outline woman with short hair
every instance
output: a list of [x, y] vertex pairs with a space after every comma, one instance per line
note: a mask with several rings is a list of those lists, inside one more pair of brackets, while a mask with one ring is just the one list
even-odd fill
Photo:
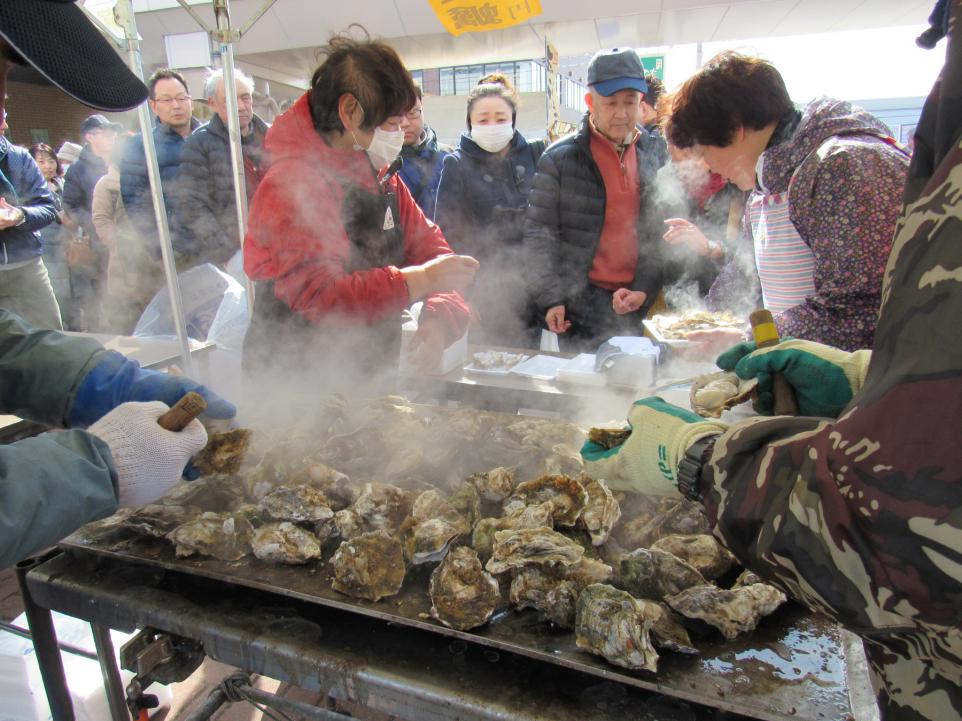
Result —
[[518, 347], [537, 347], [541, 323], [531, 306], [527, 283], [521, 275], [527, 260], [522, 246], [524, 219], [537, 163], [545, 147], [545, 141], [527, 141], [516, 128], [518, 101], [510, 82], [501, 74], [486, 76], [468, 95], [466, 118], [467, 130], [462, 133], [458, 148], [445, 158], [438, 190], [435, 219], [456, 252], [467, 253], [479, 259], [483, 266], [468, 298], [480, 319], [480, 328], [472, 334], [475, 341], [496, 345]]
[[400, 126], [402, 116], [416, 101], [414, 83], [394, 50], [382, 42], [334, 36], [326, 50], [327, 57], [314, 74], [309, 91], [275, 121], [264, 142], [272, 162], [253, 199], [244, 249], [244, 270], [255, 283], [254, 313], [244, 346], [244, 372], [309, 371], [317, 390], [363, 393], [389, 384], [398, 364], [402, 311], [417, 300], [424, 302], [415, 339], [416, 361], [424, 368], [436, 367], [443, 348], [465, 334], [469, 311], [459, 292], [471, 282], [477, 261], [453, 254], [439, 228], [427, 220], [396, 173], [403, 136]]
[[769, 62], [728, 51], [717, 56], [684, 83], [674, 97], [668, 123], [669, 141], [680, 148], [694, 147], [713, 171], [752, 193], [747, 204], [747, 221], [751, 232], [764, 305], [773, 311], [781, 335], [817, 341], [850, 351], [871, 347], [880, 303], [883, 274], [893, 238], [909, 162], [908, 152], [898, 145], [883, 122], [847, 102], [822, 97], [797, 111], [780, 74]]

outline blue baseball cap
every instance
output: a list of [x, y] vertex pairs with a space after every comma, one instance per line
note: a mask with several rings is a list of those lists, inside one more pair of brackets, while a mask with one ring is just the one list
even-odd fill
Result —
[[613, 49], [597, 51], [589, 63], [587, 73], [587, 82], [590, 88], [603, 96], [610, 96], [621, 90], [632, 89], [644, 94], [648, 92], [648, 88], [642, 63], [636, 51], [632, 48], [613, 48]]

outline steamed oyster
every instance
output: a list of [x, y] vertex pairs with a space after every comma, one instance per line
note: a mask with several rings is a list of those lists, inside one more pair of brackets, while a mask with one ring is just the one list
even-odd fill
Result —
[[260, 506], [268, 517], [278, 521], [311, 522], [323, 521], [333, 517], [334, 513], [330, 507], [328, 500], [321, 492], [308, 485], [299, 485], [293, 487], [279, 486], [263, 496], [260, 502]]
[[429, 490], [419, 494], [412, 505], [410, 518], [417, 522], [422, 522], [432, 519], [443, 520], [460, 529], [460, 532], [465, 533], [470, 529], [470, 525], [465, 517], [460, 514], [456, 509], [435, 490]]
[[748, 586], [758, 583], [764, 583], [764, 580], [753, 571], [746, 569], [739, 574], [732, 587]]
[[697, 535], [688, 535], [672, 534], [663, 537], [651, 545], [651, 549], [665, 551], [686, 562], [692, 566], [708, 580], [714, 580], [728, 572], [737, 562], [734, 556], [713, 537], [705, 534]]
[[565, 444], [555, 444], [545, 456], [543, 467], [543, 474], [577, 476], [584, 471], [584, 462], [581, 456], [579, 448]]
[[254, 554], [260, 560], [284, 564], [297, 565], [321, 557], [321, 548], [319, 540], [315, 535], [289, 522], [266, 524], [255, 531], [251, 543]]
[[563, 475], [546, 475], [539, 478], [519, 484], [511, 495], [504, 501], [503, 510], [507, 514], [521, 507], [550, 501], [554, 507], [552, 513], [555, 526], [574, 526], [583, 511], [587, 498], [584, 488], [579, 480]]
[[493, 576], [485, 571], [475, 551], [468, 547], [460, 547], [451, 551], [432, 573], [429, 586], [429, 592], [432, 602], [431, 615], [445, 625], [458, 630], [467, 630], [486, 624], [500, 601], [499, 584]]
[[350, 540], [344, 541], [337, 550], [331, 560], [335, 576], [332, 586], [335, 590], [353, 597], [377, 601], [384, 597], [396, 594], [402, 586], [405, 574], [405, 567], [401, 543], [385, 531], [379, 530], [362, 534]]
[[515, 477], [515, 468], [509, 468], [497, 467], [485, 472], [472, 475], [466, 481], [475, 487], [483, 500], [500, 503], [511, 494], [514, 489]]
[[128, 516], [123, 522], [123, 526], [136, 533], [143, 535], [160, 538], [165, 536], [177, 527], [197, 517], [199, 509], [170, 504], [150, 504], [137, 510]]
[[574, 627], [577, 599], [585, 587], [597, 583], [605, 583], [611, 579], [613, 572], [611, 567], [595, 559], [583, 558], [579, 562], [568, 567], [560, 566], [551, 567], [534, 565], [522, 568], [515, 573], [509, 592], [510, 601], [519, 609], [532, 608], [538, 610], [540, 618], [569, 629]]
[[351, 508], [359, 516], [368, 531], [383, 530], [395, 532], [410, 512], [412, 505], [411, 494], [393, 485], [372, 482], [364, 483], [360, 494]]
[[550, 449], [559, 444], [564, 444], [570, 446], [579, 447], [583, 439], [584, 433], [582, 429], [572, 424], [545, 419], [533, 418], [526, 418], [509, 424], [506, 428], [507, 432], [513, 436], [525, 447], [533, 447], [545, 449]]
[[702, 504], [688, 500], [662, 499], [658, 504], [634, 515], [628, 520], [620, 525], [616, 534], [624, 547], [630, 549], [642, 547], [650, 547], [653, 542], [666, 535], [675, 534], [693, 535], [710, 533], [710, 527]]
[[450, 496], [449, 502], [452, 507], [458, 513], [472, 526], [481, 516], [481, 498], [477, 488], [469, 483], [462, 483], [456, 492]]
[[355, 502], [360, 492], [347, 475], [323, 463], [315, 462], [308, 465], [308, 472], [310, 483], [325, 495], [332, 510], [340, 510], [349, 506]]
[[589, 441], [609, 450], [617, 447], [621, 445], [631, 436], [632, 428], [622, 426], [617, 428], [597, 427], [593, 427], [589, 429], [588, 436]]
[[632, 669], [656, 670], [658, 657], [649, 635], [653, 623], [649, 614], [645, 610], [645, 602], [634, 598], [626, 592], [605, 584], [594, 584], [587, 587], [578, 598], [575, 627], [576, 643], [579, 648], [599, 655], [615, 665]]
[[541, 528], [499, 531], [495, 533], [495, 540], [491, 557], [485, 566], [488, 571], [495, 574], [533, 564], [557, 564], [569, 566], [581, 561], [585, 550], [576, 542], [546, 527]]
[[202, 475], [217, 473], [233, 474], [238, 471], [251, 441], [252, 430], [243, 428], [231, 430], [210, 435], [207, 445], [193, 458], [193, 464]]
[[583, 476], [581, 480], [587, 499], [581, 520], [591, 537], [593, 546], [600, 546], [607, 542], [615, 525], [621, 517], [621, 511], [619, 503], [614, 497], [604, 481]]
[[430, 518], [419, 522], [410, 517], [401, 527], [400, 531], [404, 549], [405, 558], [413, 565], [439, 561], [444, 557], [452, 543], [463, 533], [463, 526], [457, 526], [442, 518]]
[[167, 538], [175, 544], [177, 557], [187, 557], [196, 553], [215, 557], [224, 561], [237, 561], [249, 552], [253, 528], [243, 513], [221, 513], [205, 512], [199, 518], [180, 525], [167, 534]]
[[662, 648], [685, 654], [698, 654], [697, 649], [693, 646], [687, 631], [678, 618], [668, 607], [662, 604], [640, 600], [646, 617], [651, 620], [650, 634], [654, 644], [658, 648]]
[[622, 558], [620, 569], [621, 580], [625, 588], [635, 597], [659, 601], [667, 596], [674, 595], [690, 587], [708, 584], [701, 573], [688, 563], [665, 551], [640, 548]]
[[531, 528], [551, 527], [552, 521], [553, 504], [549, 501], [536, 505], [531, 505], [518, 508], [511, 513], [501, 518], [482, 518], [475, 523], [472, 535], [472, 545], [485, 562], [491, 555], [494, 543], [494, 536], [497, 531]]
[[243, 490], [233, 477], [220, 474], [215, 474], [192, 481], [181, 481], [176, 484], [157, 502], [164, 505], [187, 507], [193, 507], [201, 511], [221, 512], [227, 510], [231, 510], [242, 503], [244, 499]]
[[744, 632], [753, 630], [763, 617], [771, 613], [786, 601], [785, 594], [768, 584], [760, 583], [726, 590], [712, 585], [697, 586], [689, 588], [674, 596], [667, 597], [666, 601], [671, 608], [686, 617], [701, 620], [719, 629], [729, 641]]
[[695, 379], [691, 387], [690, 396], [691, 407], [699, 415], [704, 417], [719, 418], [723, 411], [750, 400], [757, 385], [757, 379], [741, 380], [735, 373], [722, 371], [701, 376]]

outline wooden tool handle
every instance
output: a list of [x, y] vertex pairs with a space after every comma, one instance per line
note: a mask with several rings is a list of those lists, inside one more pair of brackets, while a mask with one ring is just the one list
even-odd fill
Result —
[[158, 419], [158, 423], [167, 430], [177, 432], [183, 430], [189, 423], [207, 409], [206, 401], [198, 393], [191, 391], [184, 395], [180, 400]]
[[[782, 373], [774, 373], [772, 378], [773, 392], [773, 415], [798, 415], [799, 411], [794, 389]], [[749, 318], [757, 348], [762, 348], [776, 345], [779, 341], [778, 333], [771, 312], [765, 308], [752, 312]]]

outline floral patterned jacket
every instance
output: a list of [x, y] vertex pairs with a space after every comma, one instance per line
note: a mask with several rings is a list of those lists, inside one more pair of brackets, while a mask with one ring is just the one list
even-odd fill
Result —
[[770, 147], [763, 153], [759, 182], [767, 194], [789, 193], [789, 215], [799, 234], [813, 251], [815, 294], [776, 317], [781, 335], [814, 340], [849, 351], [872, 347], [879, 308], [883, 276], [901, 206], [909, 162], [908, 152], [898, 145], [883, 122], [847, 102], [822, 97], [807, 105], [794, 132], [783, 142]]

